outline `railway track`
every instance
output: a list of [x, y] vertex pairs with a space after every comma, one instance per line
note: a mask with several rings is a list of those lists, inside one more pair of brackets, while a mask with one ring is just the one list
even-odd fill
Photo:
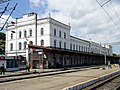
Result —
[[119, 74], [117, 75], [116, 75], [104, 81], [99, 82], [90, 86], [83, 89], [81, 90], [120, 90], [120, 74]]

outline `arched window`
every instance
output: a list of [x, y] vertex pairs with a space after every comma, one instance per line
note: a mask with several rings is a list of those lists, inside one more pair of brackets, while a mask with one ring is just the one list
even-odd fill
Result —
[[61, 49], [62, 44], [61, 40], [60, 42], [59, 40], [59, 46]]
[[72, 51], [72, 43], [70, 43], [70, 48]]
[[44, 40], [41, 40], [41, 46], [45, 45], [44, 44]]
[[64, 47], [66, 50], [66, 42], [64, 42]]
[[29, 32], [30, 36], [32, 36], [32, 32], [31, 28]]
[[19, 37], [20, 39], [22, 34], [20, 30], [19, 32]]
[[24, 36], [26, 39], [27, 34], [26, 29], [24, 32]]
[[81, 51], [83, 51], [83, 46], [81, 46]]
[[31, 45], [33, 45], [33, 42], [31, 41], [28, 43]]
[[56, 29], [54, 29], [54, 36], [56, 36]]
[[66, 38], [66, 33], [64, 31], [64, 38]]
[[24, 49], [26, 49], [27, 42], [24, 42]]
[[80, 50], [80, 44], [79, 46], [79, 52]]
[[56, 40], [54, 40], [54, 47], [56, 47]]
[[76, 45], [76, 50], [78, 50], [78, 45]]
[[13, 43], [11, 43], [10, 46], [10, 51], [13, 51]]
[[19, 50], [23, 49], [22, 48], [22, 45], [20, 41], [19, 43]]
[[73, 50], [75, 50], [75, 44], [73, 44]]
[[59, 31], [59, 37], [61, 37], [61, 31]]
[[13, 39], [13, 33], [11, 33], [11, 39]]
[[41, 35], [44, 35], [44, 30], [45, 29], [41, 28]]

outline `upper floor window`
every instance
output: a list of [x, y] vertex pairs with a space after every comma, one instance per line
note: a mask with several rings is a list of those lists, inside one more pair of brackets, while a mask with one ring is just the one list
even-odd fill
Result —
[[31, 41], [28, 43], [31, 45], [33, 45], [33, 42]]
[[81, 46], [81, 51], [83, 51], [83, 46]]
[[41, 40], [41, 46], [45, 45], [44, 44], [44, 40]]
[[11, 33], [11, 39], [13, 39], [13, 33]]
[[32, 36], [32, 32], [31, 28], [29, 32], [30, 36]]
[[19, 42], [19, 50], [23, 49], [22, 48], [22, 44], [23, 43]]
[[56, 47], [56, 42], [58, 41], [54, 40], [54, 47]]
[[73, 44], [73, 50], [75, 50], [75, 44]]
[[64, 38], [66, 38], [66, 33], [64, 31]]
[[27, 33], [25, 29], [24, 34], [25, 39], [27, 37]]
[[24, 42], [24, 49], [26, 49], [27, 42]]
[[54, 29], [54, 36], [56, 36], [56, 29]]
[[19, 37], [20, 39], [22, 34], [20, 30], [19, 32]]
[[13, 43], [11, 43], [10, 46], [10, 51], [13, 51]]
[[59, 37], [61, 37], [61, 31], [59, 31]]
[[79, 46], [79, 52], [80, 50], [80, 44]]
[[44, 35], [44, 30], [45, 29], [41, 28], [41, 35]]
[[60, 40], [59, 42], [59, 46], [61, 49], [62, 45], [62, 42]]
[[78, 50], [78, 45], [76, 45], [76, 50]]
[[64, 47], [66, 50], [66, 42], [64, 42]]
[[70, 43], [70, 48], [72, 51], [72, 43]]

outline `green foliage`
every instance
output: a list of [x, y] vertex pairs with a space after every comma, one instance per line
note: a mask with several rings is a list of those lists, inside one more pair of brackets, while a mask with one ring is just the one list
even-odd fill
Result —
[[1, 32], [0, 33], [0, 54], [4, 54], [5, 50], [5, 34]]

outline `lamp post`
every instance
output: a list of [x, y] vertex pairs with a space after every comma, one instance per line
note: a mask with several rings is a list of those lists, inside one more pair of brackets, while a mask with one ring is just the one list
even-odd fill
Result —
[[29, 42], [30, 41], [26, 38], [27, 43], [26, 46], [26, 61], [27, 63], [25, 64], [29, 65], [30, 64], [29, 61], [29, 55], [30, 51], [28, 46]]
[[105, 65], [107, 65], [106, 56], [106, 52], [107, 54], [105, 47], [104, 48], [105, 51], [104, 54]]
[[12, 22], [14, 21], [10, 22], [14, 25], [15, 25], [15, 31], [11, 31], [12, 33], [16, 33], [16, 40], [15, 38], [16, 42], [15, 40], [16, 44], [16, 57], [17, 55], [17, 19], [16, 17], [16, 22]]
[[91, 39], [90, 37], [89, 46], [89, 51], [91, 54], [91, 42], [92, 44]]

